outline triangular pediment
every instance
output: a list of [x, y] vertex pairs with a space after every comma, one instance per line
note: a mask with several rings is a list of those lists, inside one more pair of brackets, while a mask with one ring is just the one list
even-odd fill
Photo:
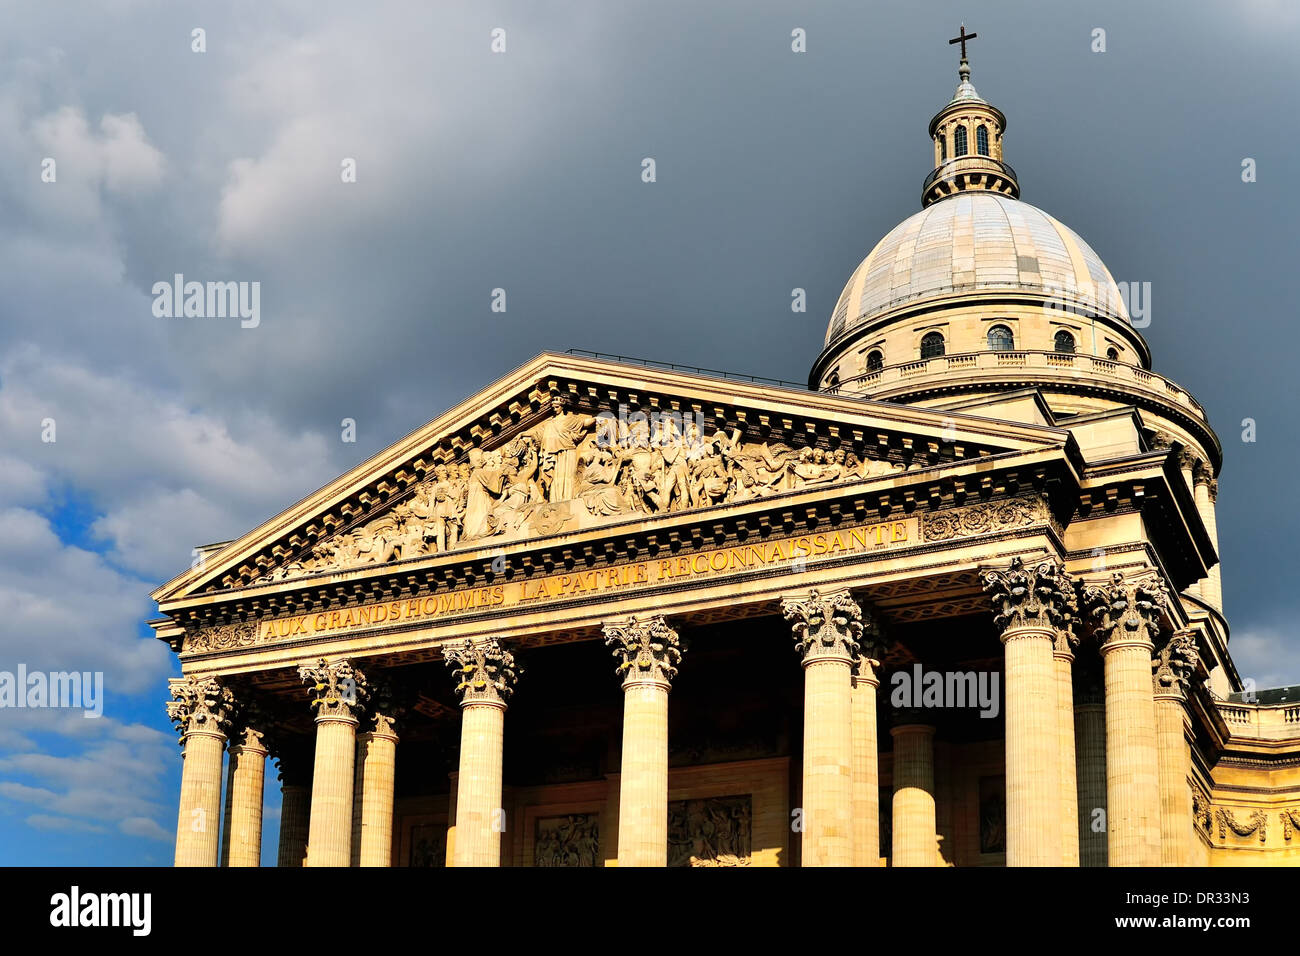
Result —
[[650, 519], [881, 479], [1007, 453], [1062, 449], [1072, 441], [1065, 430], [945, 410], [933, 410], [564, 354], [544, 353], [259, 527], [206, 556], [204, 562], [155, 591], [160, 605], [192, 596], [327, 574], [535, 538], [582, 532], [631, 518]]

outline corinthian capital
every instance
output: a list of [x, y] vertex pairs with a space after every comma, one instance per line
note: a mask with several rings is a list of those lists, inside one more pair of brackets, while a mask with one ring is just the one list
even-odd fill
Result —
[[309, 689], [312, 695], [311, 706], [316, 710], [316, 719], [329, 718], [352, 718], [363, 709], [368, 693], [368, 687], [364, 674], [347, 660], [343, 659], [330, 662], [323, 658], [298, 668], [301, 681], [314, 685]]
[[670, 684], [677, 674], [683, 651], [677, 632], [667, 624], [661, 615], [642, 621], [634, 617], [623, 623], [611, 623], [603, 625], [606, 646], [611, 648], [614, 656], [619, 662], [616, 672], [623, 680], [624, 687], [636, 683]]
[[1157, 652], [1152, 661], [1153, 675], [1153, 690], [1156, 695], [1176, 695], [1185, 700], [1199, 659], [1194, 632], [1180, 631], [1172, 633]]
[[860, 655], [864, 628], [862, 609], [847, 590], [840, 590], [823, 595], [815, 589], [810, 591], [807, 599], [785, 599], [782, 603], [783, 617], [791, 623], [796, 652], [800, 654], [805, 665], [824, 660], [842, 660], [851, 663]]
[[169, 689], [173, 699], [167, 703], [167, 712], [178, 733], [178, 739], [183, 742], [185, 737], [192, 733], [225, 734], [234, 712], [235, 702], [232, 692], [214, 677], [169, 679]]
[[994, 623], [1000, 635], [1019, 627], [1049, 628], [1058, 633], [1068, 629], [1077, 612], [1072, 583], [1064, 568], [1053, 559], [1047, 559], [1029, 568], [1018, 555], [1006, 571], [990, 570], [983, 573], [983, 590], [989, 594], [994, 613]]
[[517, 667], [512, 653], [494, 637], [476, 643], [467, 639], [462, 646], [444, 648], [444, 661], [451, 670], [456, 681], [454, 690], [460, 698], [462, 706], [478, 703], [492, 704], [503, 708], [512, 694], [521, 669]]
[[1086, 617], [1103, 650], [1109, 645], [1125, 641], [1135, 641], [1153, 644], [1159, 633], [1161, 617], [1166, 614], [1169, 602], [1168, 591], [1163, 581], [1153, 575], [1129, 580], [1121, 571], [1115, 571], [1107, 585], [1082, 587], [1082, 599]]

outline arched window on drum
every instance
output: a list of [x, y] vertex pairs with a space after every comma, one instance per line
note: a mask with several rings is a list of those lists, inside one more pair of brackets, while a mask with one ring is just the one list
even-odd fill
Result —
[[988, 349], [996, 351], [1011, 351], [1015, 349], [1014, 336], [1009, 326], [999, 324], [990, 328], [987, 334]]

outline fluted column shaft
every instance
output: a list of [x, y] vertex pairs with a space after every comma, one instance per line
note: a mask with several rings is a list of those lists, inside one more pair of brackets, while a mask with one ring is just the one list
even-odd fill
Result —
[[1186, 735], [1187, 711], [1181, 695], [1162, 695], [1155, 698], [1156, 731], [1159, 760], [1161, 865], [1175, 867], [1190, 866], [1193, 829], [1191, 797], [1188, 781], [1191, 759], [1190, 750]]
[[802, 866], [849, 866], [854, 864], [855, 845], [853, 769], [854, 757], [851, 661], [847, 658], [826, 658], [804, 661], [803, 813]]
[[347, 716], [325, 716], [317, 717], [317, 733], [311, 801], [306, 867], [347, 867], [351, 861], [352, 820], [357, 719]]
[[618, 848], [619, 866], [664, 867], [667, 863], [668, 711], [669, 686], [667, 682], [625, 682], [619, 809]]
[[1152, 643], [1144, 639], [1118, 639], [1103, 645], [1106, 701], [1105, 706], [1106, 735], [1108, 858], [1110, 866], [1157, 866], [1160, 861], [1160, 806], [1158, 774], [1158, 756], [1151, 679]]
[[304, 865], [308, 835], [310, 807], [310, 790], [306, 785], [285, 783], [281, 788], [282, 796], [277, 862], [277, 867], [300, 867]]
[[1079, 817], [1075, 744], [1075, 719], [1073, 684], [1073, 655], [1068, 642], [1058, 635], [1053, 655], [1057, 686], [1059, 744], [1057, 751], [1057, 760], [1060, 779], [1060, 811], [1062, 850], [1061, 863], [1065, 866], [1080, 866]]
[[218, 861], [221, 814], [222, 766], [226, 737], [221, 732], [195, 731], [186, 734], [184, 740], [183, 764], [175, 859], [175, 866], [215, 867]]
[[1053, 650], [1056, 635], [1053, 629], [1039, 624], [1008, 628], [1002, 635], [1005, 654], [1006, 719], [1007, 866], [1059, 866], [1063, 863], [1060, 750], [1061, 745], [1059, 689]]
[[873, 665], [861, 659], [853, 677], [852, 698], [852, 737], [853, 757], [852, 774], [853, 800], [854, 866], [880, 866], [879, 809], [879, 767], [876, 698], [879, 681]]
[[904, 724], [892, 728], [893, 746], [892, 865], [896, 867], [935, 867], [939, 863], [934, 776], [934, 727], [920, 724]]
[[256, 867], [261, 865], [264, 786], [267, 749], [258, 733], [250, 732], [245, 734], [243, 742], [229, 748], [231, 772], [227, 798], [229, 808], [226, 865], [233, 867]]
[[358, 736], [354, 800], [353, 865], [364, 867], [390, 867], [392, 863], [392, 845], [395, 775], [395, 766], [398, 738], [392, 731], [373, 730]]
[[1106, 722], [1104, 708], [1098, 691], [1098, 700], [1082, 699], [1074, 706], [1078, 804], [1078, 842], [1081, 867], [1106, 867], [1108, 860], [1107, 833], [1105, 828], [1095, 826], [1095, 821], [1103, 821], [1107, 803], [1106, 745]]
[[460, 867], [495, 867], [500, 865], [501, 837], [504, 815], [501, 804], [505, 704], [473, 701], [463, 706], [456, 816], [456, 834], [453, 865]]

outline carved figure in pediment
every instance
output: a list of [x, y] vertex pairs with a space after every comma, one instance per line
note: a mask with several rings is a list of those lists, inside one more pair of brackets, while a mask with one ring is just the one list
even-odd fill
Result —
[[765, 442], [759, 446], [749, 445], [734, 450], [733, 457], [737, 467], [743, 472], [749, 475], [756, 490], [756, 497], [782, 490], [790, 486], [790, 472], [794, 455], [785, 445], [777, 444], [774, 448]]
[[610, 447], [595, 447], [583, 453], [581, 476], [578, 480], [578, 491], [576, 496], [592, 516], [608, 516], [622, 513], [628, 510], [628, 504], [618, 484], [623, 462]]
[[726, 499], [731, 488], [731, 464], [716, 444], [710, 443], [703, 448], [700, 456], [691, 464], [691, 502], [694, 507], [704, 507], [713, 505]]
[[462, 488], [451, 478], [448, 465], [439, 464], [434, 467], [434, 481], [428, 492], [433, 506], [429, 529], [434, 551], [440, 553], [455, 548], [459, 540], [461, 518], [463, 511]]
[[493, 533], [488, 519], [504, 494], [505, 478], [501, 465], [501, 455], [496, 452], [484, 453], [482, 449], [474, 448], [469, 451], [468, 458], [469, 471], [464, 512], [463, 538], [470, 539], [484, 537]]
[[525, 472], [521, 472], [518, 461], [514, 458], [506, 458], [503, 464], [503, 490], [502, 497], [488, 517], [488, 526], [492, 534], [509, 534], [522, 527], [537, 508], [544, 503], [533, 481]]
[[598, 423], [594, 416], [569, 411], [571, 401], [567, 395], [557, 394], [551, 400], [553, 415], [541, 425], [538, 435], [541, 449], [540, 464], [541, 483], [546, 487], [549, 502], [558, 502], [574, 498], [577, 467], [577, 448]]
[[660, 510], [679, 511], [691, 507], [691, 462], [698, 454], [702, 442], [698, 426], [692, 417], [679, 427], [676, 417], [666, 415], [660, 422], [657, 443], [663, 456], [665, 477], [661, 497], [664, 503]]
[[797, 487], [802, 487], [830, 483], [838, 478], [842, 468], [827, 461], [824, 449], [813, 447], [806, 447], [800, 451], [797, 463], [793, 466], [792, 470]]
[[623, 465], [623, 492], [628, 506], [633, 510], [651, 514], [667, 510], [672, 491], [667, 485], [667, 466], [661, 447], [651, 441], [648, 423], [644, 421], [632, 421], [628, 426], [626, 435], [616, 452]]

